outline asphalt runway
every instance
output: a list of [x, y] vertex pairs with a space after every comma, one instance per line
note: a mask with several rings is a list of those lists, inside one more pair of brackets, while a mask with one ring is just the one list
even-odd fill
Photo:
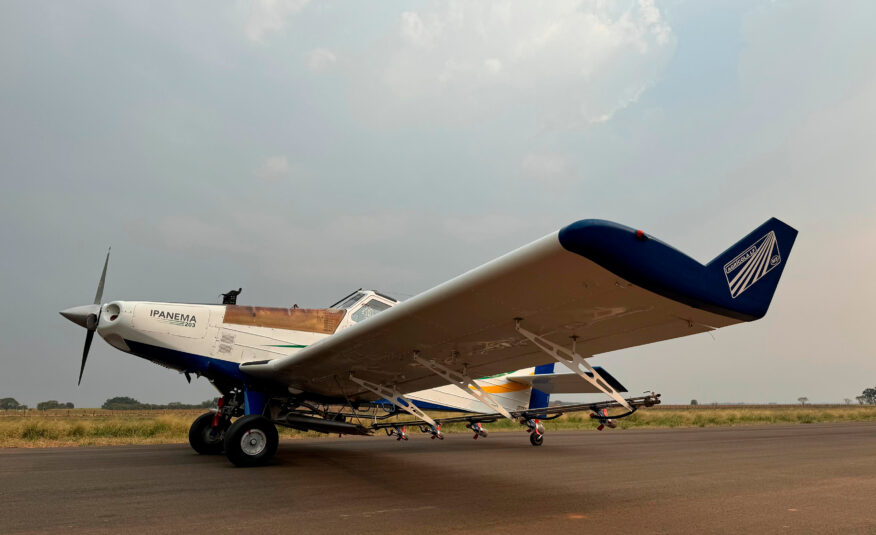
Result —
[[530, 447], [526, 433], [497, 433], [475, 442], [466, 434], [449, 435], [442, 443], [419, 434], [404, 444], [384, 437], [284, 441], [273, 465], [252, 469], [235, 468], [223, 457], [200, 457], [184, 445], [0, 450], [0, 533], [192, 533], [215, 532], [286, 533], [439, 532], [538, 533], [544, 530], [583, 533], [876, 533], [876, 423], [843, 424], [696, 429], [549, 433], [542, 448]]

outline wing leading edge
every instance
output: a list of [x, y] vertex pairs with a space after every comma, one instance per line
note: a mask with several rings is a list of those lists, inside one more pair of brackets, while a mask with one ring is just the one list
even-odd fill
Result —
[[766, 312], [796, 236], [796, 230], [772, 218], [705, 266], [651, 236], [616, 223], [583, 219], [429, 290], [378, 315], [289, 356], [264, 363], [241, 364], [240, 371], [319, 395], [368, 399], [375, 397], [348, 379], [351, 373], [376, 383], [395, 386], [402, 394], [442, 385], [446, 381], [414, 362], [414, 352], [477, 378], [544, 363], [549, 357], [515, 332], [515, 318], [520, 318], [527, 329], [558, 344], [568, 344], [571, 336], [577, 336], [577, 351], [583, 355], [593, 355], [706, 331], [762, 317]]

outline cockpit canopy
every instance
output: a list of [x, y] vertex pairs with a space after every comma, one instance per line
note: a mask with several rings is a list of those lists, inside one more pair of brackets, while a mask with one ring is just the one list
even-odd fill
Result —
[[329, 308], [343, 309], [347, 311], [347, 315], [341, 325], [339, 330], [354, 324], [365, 320], [397, 304], [397, 300], [388, 296], [372, 290], [364, 290], [360, 289], [343, 298]]

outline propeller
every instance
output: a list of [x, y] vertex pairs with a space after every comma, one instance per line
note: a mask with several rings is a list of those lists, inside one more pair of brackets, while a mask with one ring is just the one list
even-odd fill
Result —
[[87, 332], [82, 357], [78, 384], [81, 384], [83, 374], [85, 365], [95, 332], [99, 323], [101, 310], [101, 302], [104, 289], [106, 275], [111, 248], [111, 246], [108, 250], [96, 293], [93, 304], [73, 307], [60, 312], [61, 315], [71, 321], [87, 329]]

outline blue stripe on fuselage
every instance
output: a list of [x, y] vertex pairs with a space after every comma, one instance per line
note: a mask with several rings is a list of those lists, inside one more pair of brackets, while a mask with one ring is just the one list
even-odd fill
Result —
[[171, 368], [192, 373], [196, 372], [209, 378], [218, 378], [217, 376], [229, 380], [244, 383], [252, 379], [240, 371], [238, 363], [207, 357], [125, 339], [125, 342], [135, 355]]

